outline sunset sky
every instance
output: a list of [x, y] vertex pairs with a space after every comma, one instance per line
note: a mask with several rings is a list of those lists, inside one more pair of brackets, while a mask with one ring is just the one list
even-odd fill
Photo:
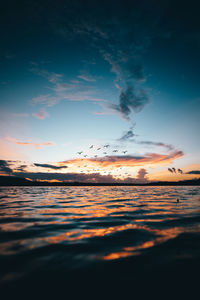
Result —
[[200, 26], [199, 11], [194, 4], [198, 1], [126, 1], [91, 1], [49, 1], [7, 1], [1, 6], [0, 19], [1, 24], [0, 77], [0, 175], [15, 175], [32, 179], [43, 180], [87, 181], [110, 182], [117, 180], [136, 182], [142, 182], [148, 180], [179, 180], [200, 178], [200, 141], [199, 137], [200, 121], [200, 87], [199, 83], [200, 57]]

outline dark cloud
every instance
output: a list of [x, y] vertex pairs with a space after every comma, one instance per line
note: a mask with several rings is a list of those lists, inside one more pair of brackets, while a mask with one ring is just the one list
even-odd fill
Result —
[[27, 165], [21, 165], [16, 168], [14, 169], [21, 172], [24, 172], [27, 167]]
[[3, 160], [0, 160], [0, 172], [2, 172], [6, 174], [12, 174], [13, 171], [12, 170], [10, 167], [10, 166], [7, 161]]
[[200, 175], [200, 170], [193, 170], [186, 173], [187, 174], [196, 175]]
[[157, 4], [153, 9], [149, 2], [145, 3], [145, 10], [143, 5], [127, 1], [123, 3], [104, 2], [99, 5], [95, 5], [93, 1], [89, 1], [83, 5], [82, 1], [76, 1], [72, 4], [67, 6], [67, 10], [63, 8], [63, 15], [59, 13], [53, 26], [54, 30], [62, 36], [79, 43], [89, 43], [92, 51], [100, 53], [103, 59], [110, 65], [112, 74], [115, 74], [114, 84], [119, 90], [119, 103], [107, 106], [127, 120], [130, 120], [130, 116], [131, 112], [137, 113], [141, 111], [149, 101], [149, 97], [147, 89], [144, 85], [146, 78], [144, 65], [142, 60], [142, 56], [151, 43], [152, 39], [159, 34], [155, 31], [158, 21], [158, 11], [163, 7]]
[[106, 183], [123, 182], [140, 182], [140, 178], [133, 178], [117, 179], [111, 175], [102, 175], [99, 173], [89, 173], [91, 174], [85, 173], [46, 173], [40, 172], [36, 173], [30, 172], [27, 172], [23, 173], [15, 173], [13, 174], [19, 177], [25, 177], [34, 180], [44, 180], [48, 181], [51, 180], [55, 180], [67, 182], [102, 182]]
[[130, 116], [131, 111], [138, 112], [140, 112], [149, 101], [149, 98], [146, 91], [143, 89], [141, 89], [137, 92], [136, 92], [134, 87], [129, 85], [124, 89], [122, 89], [120, 95], [119, 104], [113, 104], [109, 105], [110, 108], [115, 110], [121, 114], [125, 119], [130, 120], [129, 114]]
[[138, 178], [140, 182], [145, 182], [149, 179], [145, 176], [149, 173], [145, 170], [147, 169], [141, 168], [138, 172], [137, 178]]
[[50, 181], [54, 180], [64, 182], [83, 182], [104, 183], [143, 183], [148, 181], [148, 178], [146, 178], [147, 173], [145, 169], [140, 169], [136, 178], [134, 177], [130, 177], [130, 174], [129, 176], [122, 179], [118, 178], [113, 177], [115, 176], [109, 175], [102, 175], [99, 173], [52, 173], [36, 172], [13, 173], [13, 175], [15, 175], [19, 177], [28, 178], [32, 180], [45, 181]]
[[133, 131], [131, 127], [129, 130], [123, 133], [122, 137], [117, 140], [123, 142], [124, 142], [129, 140], [135, 136], [135, 133], [134, 135]]
[[161, 142], [145, 141], [134, 141], [138, 144], [144, 145], [157, 146], [162, 147], [170, 151], [175, 150], [174, 146], [172, 146], [172, 145]]
[[37, 167], [47, 168], [54, 169], [60, 169], [69, 168], [66, 166], [57, 166], [50, 164], [43, 164], [35, 163], [33, 164]]

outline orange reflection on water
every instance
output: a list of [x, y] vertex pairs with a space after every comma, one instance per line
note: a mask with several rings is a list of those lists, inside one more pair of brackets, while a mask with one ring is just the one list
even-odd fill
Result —
[[59, 235], [43, 238], [40, 239], [43, 240], [50, 242], [48, 243], [56, 243], [66, 241], [76, 241], [85, 239], [89, 238], [98, 237], [103, 237], [109, 235], [111, 235], [117, 232], [123, 231], [129, 229], [141, 229], [145, 228], [141, 226], [137, 226], [136, 224], [126, 224], [126, 225], [110, 227], [101, 229], [83, 229], [70, 231]]
[[178, 236], [180, 233], [185, 232], [184, 228], [181, 228], [175, 227], [165, 230], [151, 230], [159, 236], [154, 239], [155, 240], [147, 241], [145, 242], [140, 245], [131, 247], [124, 247], [121, 252], [119, 252], [109, 253], [109, 254], [102, 257], [101, 259], [106, 260], [113, 260], [122, 258], [126, 257], [140, 254], [142, 250], [153, 247], [166, 241], [174, 238]]
[[[84, 242], [89, 245], [97, 240], [92, 240], [92, 238], [102, 238], [96, 243], [102, 247], [102, 252], [97, 250], [93, 254], [97, 259], [110, 260], [118, 259], [140, 254], [145, 250], [153, 247], [168, 240], [175, 238], [181, 233], [189, 231], [194, 226], [195, 230], [199, 230], [198, 226], [190, 221], [186, 227], [182, 220], [199, 213], [199, 197], [185, 196], [189, 188], [179, 187], [72, 187], [50, 187], [38, 188], [33, 188], [12, 188], [8, 190], [9, 197], [0, 200], [3, 205], [2, 221], [0, 225], [0, 231], [7, 234], [9, 239], [2, 245], [4, 248], [3, 252], [19, 251], [15, 249], [30, 249], [49, 244], [64, 243], [68, 244]], [[19, 247], [13, 247], [13, 240]], [[175, 202], [178, 197], [180, 198], [180, 203]], [[118, 242], [117, 234], [120, 233]], [[17, 237], [17, 231], [21, 233]], [[191, 194], [195, 192], [191, 189]]]

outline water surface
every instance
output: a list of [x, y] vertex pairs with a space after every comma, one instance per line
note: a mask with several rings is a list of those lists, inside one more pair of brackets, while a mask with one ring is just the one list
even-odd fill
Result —
[[44, 287], [48, 285], [70, 288], [74, 286], [86, 286], [89, 281], [92, 285], [99, 283], [102, 287], [113, 285], [124, 284], [127, 290], [135, 281], [135, 289], [141, 281], [146, 283], [158, 280], [162, 276], [173, 281], [181, 277], [182, 283], [192, 278], [194, 283], [200, 264], [200, 187], [0, 187], [0, 259], [1, 267], [0, 272], [1, 286], [6, 289], [13, 288], [23, 289], [28, 286], [37, 286]]

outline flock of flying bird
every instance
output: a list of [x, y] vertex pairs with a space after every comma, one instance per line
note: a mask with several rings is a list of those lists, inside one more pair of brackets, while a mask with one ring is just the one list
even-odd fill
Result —
[[[107, 156], [108, 156], [108, 152], [105, 152], [106, 149], [110, 147], [110, 146], [111, 145], [107, 144], [101, 147], [96, 147], [93, 145], [92, 144], [89, 148], [90, 150], [92, 149], [97, 151], [102, 150], [104, 150], [103, 154]], [[85, 158], [89, 156], [82, 151], [80, 151], [76, 153], [80, 156], [83, 155], [82, 158]], [[101, 173], [109, 175], [113, 172], [109, 171], [105, 171]], [[102, 171], [102, 169], [92, 169], [91, 171], [95, 172]], [[115, 148], [112, 152], [112, 153], [116, 153], [120, 151], [116, 149]], [[125, 150], [120, 153], [126, 154], [129, 151]], [[122, 167], [118, 168], [116, 168], [115, 171], [117, 170], [120, 171], [122, 170]], [[131, 174], [130, 174], [126, 172], [126, 173], [123, 174], [126, 175], [131, 176]], [[99, 156], [96, 154], [95, 153], [94, 158], [96, 158]], [[83, 166], [86, 168], [89, 166], [85, 165]], [[84, 171], [82, 170], [79, 172], [83, 173]], [[78, 166], [78, 168], [81, 168], [81, 166]]]
[[[104, 148], [107, 148], [111, 146], [107, 144], [102, 147], [98, 147], [96, 150], [98, 151]], [[79, 151], [79, 152], [76, 153], [80, 155], [83, 154], [83, 151]], [[111, 152], [116, 153], [119, 151], [116, 149], [115, 149]], [[92, 145], [88, 148], [90, 149], [94, 149], [94, 145]], [[121, 152], [125, 154], [127, 153], [127, 150], [123, 151]], [[105, 155], [109, 154], [107, 152], [103, 152], [104, 156]], [[82, 155], [86, 158], [88, 155], [86, 154]], [[99, 156], [98, 155], [94, 155], [95, 158]]]
[[[171, 173], [183, 174], [183, 170], [179, 168], [177, 169], [173, 167], [172, 168], [168, 168], [168, 171]], [[103, 150], [109, 148], [110, 146], [111, 145], [107, 144], [101, 147], [96, 147], [97, 152], [98, 151], [102, 149]], [[84, 159], [85, 158], [89, 156], [82, 151], [80, 151], [76, 153], [79, 155], [83, 155]], [[110, 171], [105, 171], [102, 173], [109, 175], [113, 172]], [[102, 171], [102, 169], [92, 169], [91, 171], [95, 172], [100, 171]], [[120, 151], [116, 149], [115, 148], [112, 152], [112, 153], [116, 153]], [[95, 146], [93, 145], [92, 145], [88, 148], [95, 150]], [[115, 171], [117, 170], [121, 172], [122, 171], [122, 167], [118, 168], [116, 168]], [[122, 174], [124, 175], [129, 176], [133, 176], [127, 172], [125, 173]], [[124, 151], [120, 152], [124, 154], [125, 154], [129, 151], [126, 150]], [[107, 156], [108, 153], [107, 152], [103, 152], [103, 154]], [[94, 157], [96, 158], [99, 156], [95, 154]], [[84, 164], [84, 168], [86, 168], [89, 166], [85, 165]], [[79, 172], [83, 173], [84, 171], [82, 170]], [[78, 166], [78, 168], [81, 168], [81, 166]]]

